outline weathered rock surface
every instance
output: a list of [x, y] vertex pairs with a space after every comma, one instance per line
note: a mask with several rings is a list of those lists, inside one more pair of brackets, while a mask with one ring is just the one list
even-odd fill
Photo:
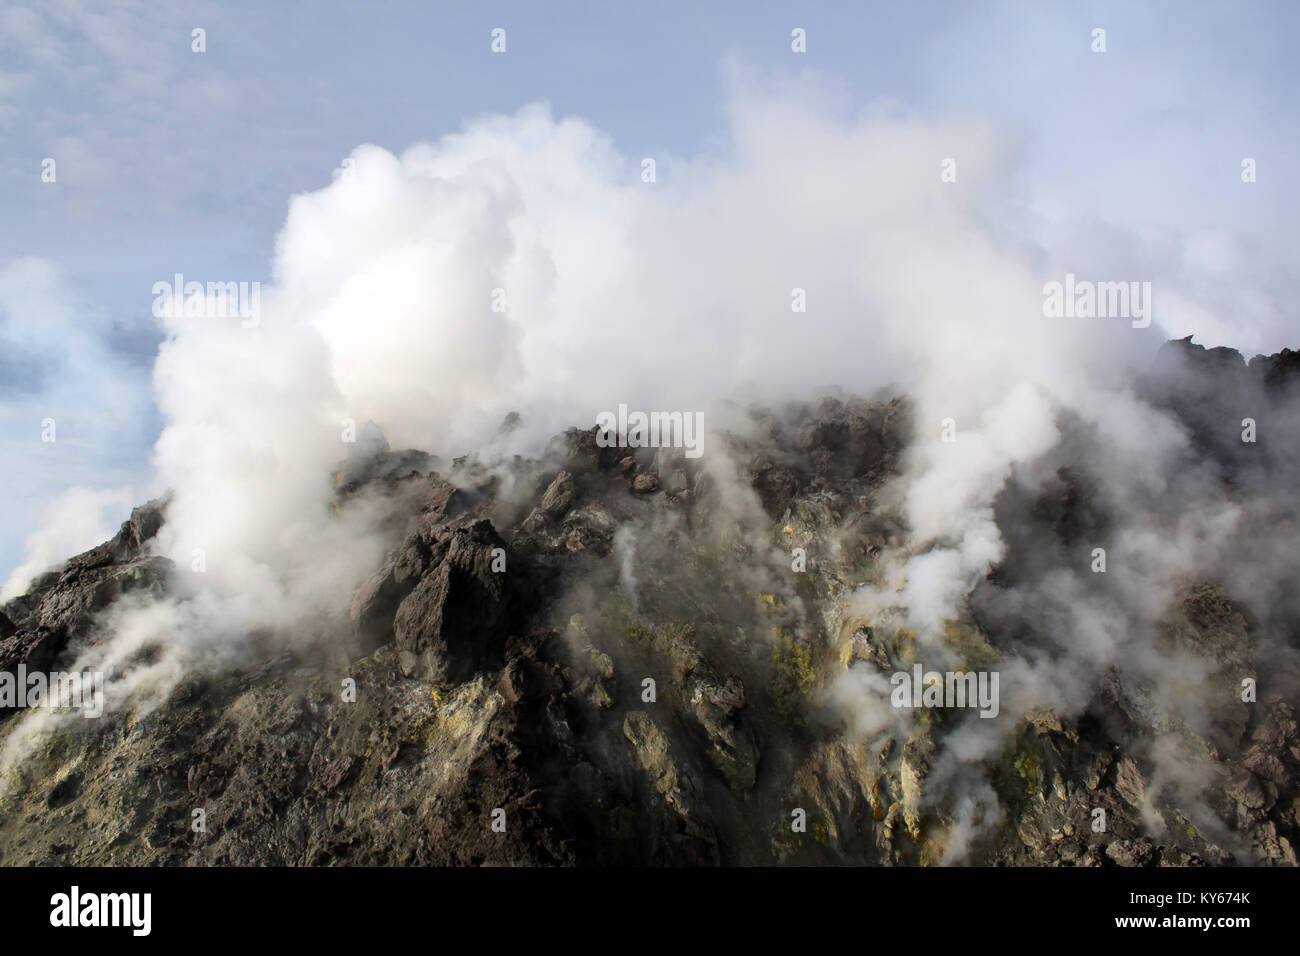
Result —
[[145, 554], [145, 547], [160, 529], [165, 502], [160, 500], [136, 508], [114, 538], [37, 577], [25, 594], [9, 602], [0, 611], [0, 672], [14, 672], [21, 663], [29, 670], [46, 670], [72, 638], [86, 635], [97, 613], [129, 592], [161, 593], [165, 589], [172, 562]]
[[[906, 528], [882, 502], [906, 449], [908, 404], [835, 398], [752, 415], [751, 426], [723, 437], [752, 507], [742, 507], [718, 475], [676, 450], [600, 448], [593, 431], [568, 430], [540, 461], [458, 459], [442, 474], [420, 453], [394, 453], [371, 431], [336, 477], [339, 498], [382, 492], [395, 503], [390, 551], [350, 597], [347, 646], [276, 645], [239, 669], [196, 669], [150, 714], [111, 711], [43, 738], [29, 762], [0, 776], [0, 863], [328, 865], [339, 864], [924, 864], [954, 862], [1079, 866], [1296, 865], [1300, 740], [1293, 701], [1266, 684], [1288, 617], [1259, 620], [1212, 580], [1187, 580], [1148, 650], [1186, 668], [1167, 682], [1103, 668], [1083, 707], [1035, 709], [1006, 722], [1000, 747], [953, 785], [950, 743], [963, 724], [944, 711], [920, 711], [904, 727], [873, 723], [861, 733], [835, 693], [847, 679], [879, 688], [918, 658], [915, 636], [886, 614], [866, 619], [851, 599], [856, 587], [883, 574], [878, 556], [905, 540]], [[166, 513], [162, 501], [137, 509], [112, 540], [37, 578], [28, 593], [0, 608], [0, 672], [67, 664], [73, 645], [98, 641], [98, 614], [126, 595], [168, 594], [168, 562], [147, 553]], [[990, 632], [1008, 588], [1075, 560], [1113, 527], [1094, 477], [1082, 464], [1052, 462], [1032, 493], [1008, 490], [996, 504], [1009, 555], [972, 595], [970, 618], [949, 624], [946, 649], [974, 669], [1033, 639], [1026, 626]], [[1209, 409], [1233, 404], [1224, 391], [1250, 387], [1290, 402], [1298, 370], [1294, 352], [1252, 360], [1176, 342], [1161, 360], [1202, 377], [1152, 379], [1223, 471], [1224, 493], [1247, 494], [1261, 475], [1290, 472], [1285, 452], [1245, 465]], [[1207, 773], [1198, 788], [1171, 785], [1165, 767], [1184, 759]], [[966, 819], [965, 794], [995, 795], [997, 812], [983, 822]], [[0, 713], [0, 745], [21, 728], [26, 715]], [[1258, 702], [1240, 698], [1242, 680], [1260, 682]], [[793, 548], [806, 551], [806, 571], [791, 569]], [[192, 830], [193, 810], [204, 810], [206, 832]]]

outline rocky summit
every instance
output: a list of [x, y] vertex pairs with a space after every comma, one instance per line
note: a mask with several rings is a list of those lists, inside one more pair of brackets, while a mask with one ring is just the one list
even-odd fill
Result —
[[[335, 508], [366, 495], [385, 504], [386, 555], [333, 610], [290, 634], [268, 626], [226, 654], [197, 655], [147, 704], [122, 683], [161, 652], [146, 641], [110, 658], [120, 692], [98, 718], [33, 714], [12, 703], [0, 714], [0, 864], [255, 865], [923, 865], [947, 863], [1102, 866], [1296, 865], [1299, 755], [1295, 658], [1300, 623], [1288, 604], [1251, 603], [1251, 588], [1210, 561], [1174, 574], [1174, 592], [1119, 655], [1091, 654], [1064, 619], [1030, 610], [1067, 571], [1083, 584], [1050, 592], [1132, 609], [1114, 547], [1104, 575], [1088, 564], [1127, 518], [1096, 469], [1086, 422], [1071, 426], [1035, 481], [1008, 481], [993, 512], [1006, 549], [991, 573], [971, 583], [961, 612], [929, 639], [893, 609], [860, 596], [897, 591], [889, 575], [911, 546], [904, 496], [917, 424], [908, 399], [839, 397], [743, 411], [698, 460], [672, 448], [605, 447], [596, 430], [569, 429], [535, 458], [469, 456], [444, 463], [421, 452], [393, 452], [378, 438], [337, 470], [330, 493]], [[1171, 342], [1136, 390], [1180, 425], [1215, 495], [1251, 505], [1279, 487], [1294, 506], [1298, 364], [1293, 351], [1258, 359]], [[136, 509], [113, 539], [50, 570], [0, 610], [0, 672], [71, 671], [115, 634], [113, 608], [179, 606], [193, 599], [193, 571], [152, 552], [170, 504], [163, 498]], [[997, 712], [893, 699], [915, 669], [1001, 674]], [[1249, 410], [1267, 423], [1256, 449], [1236, 439]]]

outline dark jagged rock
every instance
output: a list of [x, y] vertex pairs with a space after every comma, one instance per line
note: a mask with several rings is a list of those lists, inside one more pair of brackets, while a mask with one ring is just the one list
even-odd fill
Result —
[[467, 526], [458, 527], [434, 538], [435, 556], [417, 585], [399, 604], [392, 625], [399, 660], [405, 674], [429, 680], [461, 682], [492, 667], [498, 667], [515, 620], [511, 579], [505, 574], [506, 546], [489, 521], [481, 520]]
[[[1145, 652], [1174, 656], [1189, 669], [1169, 681], [1175, 693], [1194, 680], [1225, 690], [1177, 720], [1160, 709], [1166, 687], [1106, 668], [1077, 712], [1036, 709], [1007, 726], [1003, 750], [971, 765], [972, 783], [997, 794], [997, 814], [970, 832], [945, 784], [945, 747], [963, 725], [948, 712], [921, 713], [902, 730], [850, 733], [830, 691], [857, 677], [874, 687], [918, 658], [915, 636], [887, 614], [866, 617], [850, 598], [856, 586], [883, 576], [878, 556], [906, 541], [907, 528], [882, 502], [909, 434], [909, 405], [840, 397], [753, 414], [746, 428], [720, 438], [763, 511], [735, 518], [730, 481], [674, 449], [600, 448], [595, 430], [569, 429], [541, 461], [458, 458], [445, 475], [429, 472], [433, 460], [394, 453], [368, 428], [335, 487], [339, 501], [380, 494], [391, 504], [385, 557], [350, 597], [354, 643], [344, 650], [267, 640], [260, 657], [188, 675], [145, 720], [123, 711], [61, 731], [2, 796], [0, 862], [219, 865], [918, 864], [960, 859], [982, 864], [1145, 867], [1245, 863], [1296, 865], [1300, 740], [1292, 702], [1271, 691], [1249, 705], [1236, 692], [1243, 678], [1268, 686], [1270, 635], [1295, 633], [1288, 604], [1261, 621], [1213, 581], [1187, 580]], [[1017, 617], [1007, 589], [1076, 563], [1111, 532], [1113, 517], [1086, 460], [1086, 429], [1077, 422], [1032, 485], [1005, 490], [994, 506], [1009, 556], [971, 595], [969, 617], [948, 623], [945, 646], [974, 668], [1042, 636]], [[97, 616], [124, 596], [166, 589], [168, 564], [147, 554], [164, 516], [163, 502], [137, 509], [112, 540], [51, 570], [0, 611], [0, 671], [65, 662], [71, 640], [95, 642]], [[1292, 398], [1296, 353], [1253, 358], [1172, 342], [1143, 387], [1193, 434], [1232, 494], [1248, 494], [1254, 472], [1274, 478], [1290, 465], [1282, 452], [1251, 458], [1218, 416], [1242, 416], [1236, 401], [1256, 402], [1263, 420]], [[1170, 786], [1153, 755], [1160, 750], [1201, 761], [1211, 778], [1192, 795]], [[208, 833], [189, 829], [194, 807], [206, 809]], [[791, 570], [793, 548], [806, 549], [807, 573]], [[22, 722], [10, 713], [0, 724], [0, 743]], [[791, 828], [792, 811], [806, 815], [806, 829]]]
[[68, 560], [62, 565], [38, 576], [25, 594], [9, 602], [0, 612], [8, 626], [0, 628], [0, 671], [14, 672], [20, 664], [32, 670], [47, 670], [72, 638], [84, 634], [91, 626], [96, 615], [126, 593], [162, 593], [171, 570], [170, 560], [145, 554], [147, 545], [162, 525], [166, 501], [161, 498], [134, 509], [113, 539]]
[[1275, 395], [1291, 397], [1300, 382], [1300, 352], [1289, 349], [1284, 349], [1273, 355], [1257, 355], [1249, 361], [1249, 369], [1258, 376], [1268, 390]]
[[[1140, 382], [1140, 392], [1152, 403], [1173, 413], [1188, 428], [1197, 456], [1217, 463], [1230, 483], [1245, 490], [1255, 489], [1262, 474], [1285, 480], [1300, 480], [1300, 453], [1293, 440], [1294, 423], [1300, 415], [1300, 360], [1289, 348], [1271, 356], [1255, 356], [1248, 365], [1237, 350], [1220, 347], [1210, 349], [1192, 342], [1190, 337], [1166, 343], [1158, 353], [1149, 374]], [[1254, 439], [1248, 442], [1242, 439], [1248, 420], [1253, 423]]]

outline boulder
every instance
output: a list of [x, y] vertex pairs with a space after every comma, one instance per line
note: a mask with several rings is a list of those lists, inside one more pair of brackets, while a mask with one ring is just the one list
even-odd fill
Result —
[[504, 554], [505, 544], [486, 519], [448, 531], [444, 540], [446, 549], [399, 605], [393, 621], [393, 634], [403, 674], [433, 681], [460, 682], [480, 672], [500, 666], [512, 621], [506, 572], [493, 570], [494, 559]]
[[542, 497], [540, 504], [542, 511], [553, 517], [562, 517], [569, 508], [574, 500], [576, 493], [576, 486], [572, 475], [566, 471], [561, 471], [547, 488]]

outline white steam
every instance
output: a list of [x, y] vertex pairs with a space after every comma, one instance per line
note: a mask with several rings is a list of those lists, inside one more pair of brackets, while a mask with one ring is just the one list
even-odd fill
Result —
[[[1178, 429], [1124, 391], [1123, 370], [1159, 345], [1162, 289], [1155, 290], [1156, 323], [1139, 331], [1125, 319], [1045, 319], [1041, 286], [1071, 269], [1027, 237], [1010, 247], [983, 226], [1011, 165], [988, 124], [968, 119], [923, 120], [877, 105], [846, 121], [805, 90], [774, 96], [740, 88], [730, 103], [725, 151], [675, 163], [662, 156], [656, 183], [642, 182], [640, 157], [621, 155], [606, 136], [579, 119], [557, 119], [542, 105], [474, 121], [461, 132], [395, 155], [375, 146], [358, 147], [346, 174], [319, 191], [294, 197], [276, 249], [274, 289], [263, 291], [260, 324], [250, 330], [237, 320], [170, 318], [153, 379], [166, 426], [155, 451], [158, 488], [174, 495], [156, 550], [172, 558], [194, 588], [184, 612], [126, 608], [110, 622], [125, 647], [155, 639], [173, 654], [201, 653], [252, 632], [339, 618], [355, 586], [380, 561], [385, 543], [374, 531], [382, 504], [361, 499], [339, 512], [330, 507], [330, 471], [346, 454], [344, 420], [378, 422], [394, 448], [419, 447], [447, 457], [486, 445], [509, 410], [524, 415], [513, 448], [527, 451], [566, 426], [591, 427], [598, 413], [618, 407], [708, 411], [719, 398], [811, 397], [832, 383], [859, 394], [892, 382], [913, 401], [916, 434], [904, 464], [900, 505], [912, 537], [898, 553], [885, 555], [888, 583], [853, 598], [864, 615], [897, 606], [926, 645], [939, 647], [944, 622], [959, 616], [968, 593], [1006, 553], [993, 502], [1007, 482], [1057, 445], [1063, 412], [1087, 423], [1110, 453], [1108, 501], [1130, 515], [1161, 492], [1170, 455], [1185, 443]], [[1232, 526], [1227, 504], [1170, 520], [1138, 521], [1118, 535], [1110, 560], [1135, 571], [1102, 600], [1069, 574], [1045, 580], [1024, 597], [1039, 623], [1053, 618], [1073, 642], [1034, 662], [1010, 658], [1003, 664], [1003, 716], [962, 731], [942, 760], [974, 764], [996, 751], [1009, 727], [1035, 706], [1083, 707], [1099, 669], [1118, 663], [1160, 680], [1160, 663], [1131, 640], [1163, 613], [1175, 583], [1192, 569], [1179, 547], [1204, 555]], [[894, 725], [882, 682], [855, 672], [835, 692], [857, 730], [871, 737]], [[986, 789], [960, 794], [952, 853], [991, 814]], [[152, 666], [162, 688], [179, 670], [161, 661]], [[941, 163], [956, 158], [958, 181], [941, 180]], [[955, 422], [957, 441], [939, 441], [944, 419]], [[806, 294], [807, 313], [791, 311], [796, 289]], [[87, 653], [126, 659], [113, 645]]]

